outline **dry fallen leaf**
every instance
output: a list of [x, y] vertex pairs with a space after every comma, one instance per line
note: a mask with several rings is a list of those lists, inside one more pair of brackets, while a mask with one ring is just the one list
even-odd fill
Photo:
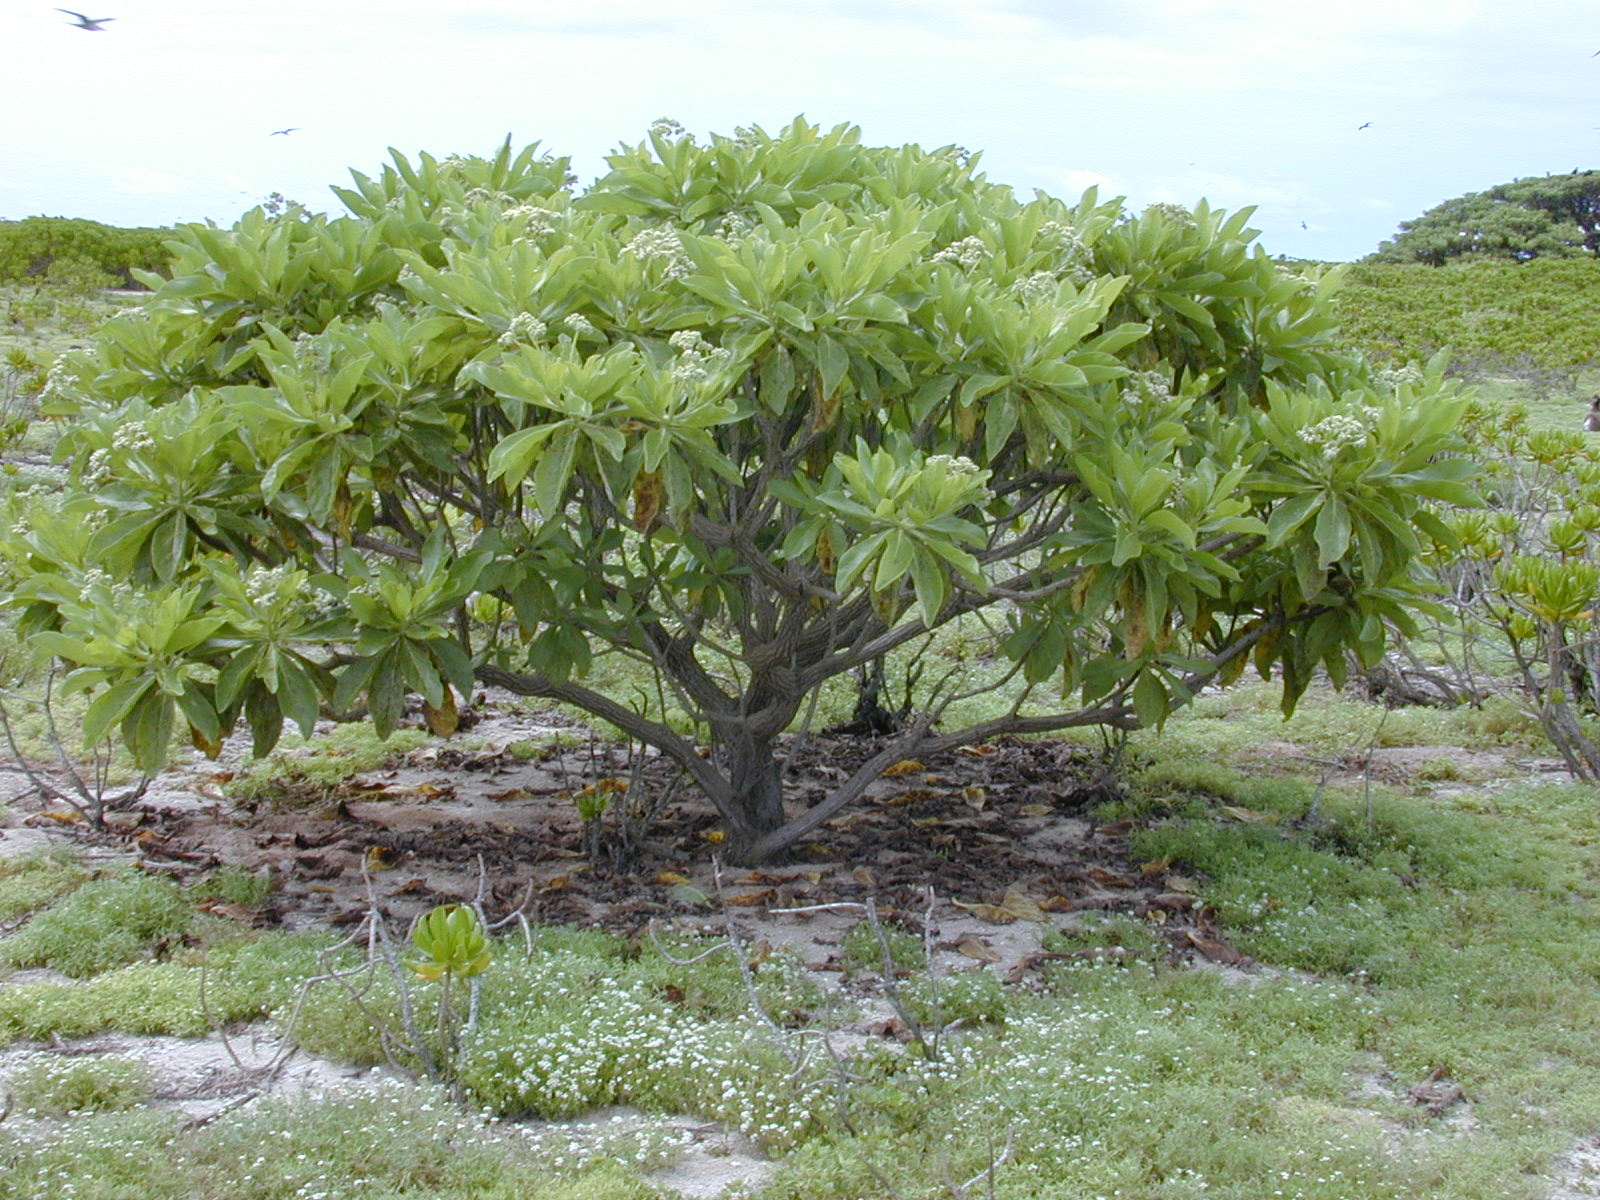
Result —
[[1191, 894], [1197, 891], [1197, 885], [1195, 881], [1187, 877], [1176, 874], [1168, 874], [1163, 881], [1166, 888], [1170, 891]]
[[1164, 871], [1170, 866], [1173, 860], [1172, 855], [1165, 855], [1160, 858], [1141, 864], [1139, 868], [1141, 876], [1148, 878]]
[[1001, 956], [991, 949], [978, 937], [972, 934], [965, 934], [955, 944], [955, 949], [963, 955], [978, 961], [988, 963], [998, 963], [1002, 961]]
[[700, 836], [704, 841], [714, 844], [720, 844], [726, 839], [726, 831], [719, 829], [702, 830]]
[[668, 890], [668, 894], [681, 903], [688, 905], [701, 906], [711, 903], [709, 897], [701, 890], [687, 883], [682, 883], [671, 886]]
[[1071, 898], [1059, 895], [1054, 895], [1041, 902], [1039, 906], [1044, 912], [1068, 912], [1076, 910], [1076, 903]]
[[540, 891], [547, 892], [564, 890], [570, 886], [570, 875], [562, 874], [550, 878], [540, 887]]
[[1098, 867], [1090, 866], [1085, 873], [1095, 882], [1103, 886], [1111, 888], [1131, 888], [1135, 886], [1135, 882], [1123, 875]]
[[1227, 965], [1237, 965], [1243, 961], [1243, 956], [1233, 947], [1192, 930], [1186, 930], [1185, 935], [1187, 940], [1209, 960]]
[[982, 811], [987, 801], [987, 792], [982, 786], [968, 786], [963, 789], [963, 798], [966, 804], [975, 810]]
[[918, 797], [915, 791], [905, 791], [878, 798], [878, 803], [884, 806], [901, 806], [914, 802]]
[[515, 801], [527, 798], [530, 794], [527, 789], [520, 787], [512, 787], [505, 790], [485, 793], [485, 799], [501, 802]]
[[403, 856], [393, 848], [376, 845], [369, 845], [364, 851], [364, 864], [367, 871], [376, 872], [391, 869]]
[[1014, 888], [1006, 890], [1000, 906], [1020, 919], [1034, 921], [1043, 920], [1045, 915], [1043, 911], [1037, 903], [1019, 890]]
[[657, 873], [655, 879], [658, 884], [679, 885], [690, 883], [688, 877], [680, 873], [672, 871], [662, 871]]
[[1050, 805], [1039, 803], [1022, 804], [1018, 809], [1019, 815], [1031, 817], [1044, 816], [1051, 814], [1054, 810]]
[[731, 907], [758, 907], [769, 903], [776, 897], [776, 889], [768, 888], [755, 891], [730, 895], [725, 897], [724, 902]]
[[897, 778], [925, 770], [923, 762], [912, 759], [907, 759], [898, 762], [885, 769], [882, 773], [883, 778]]
[[875, 886], [875, 880], [871, 871], [867, 868], [863, 866], [858, 866], [851, 871], [852, 877], [857, 883], [867, 887], [871, 887]]
[[960, 747], [956, 752], [977, 757], [985, 757], [997, 753], [996, 747], [986, 744], [973, 745]]
[[1018, 919], [1018, 915], [1007, 908], [987, 903], [971, 903], [958, 900], [953, 900], [955, 905], [970, 912], [984, 922], [999, 925], [1014, 923]]

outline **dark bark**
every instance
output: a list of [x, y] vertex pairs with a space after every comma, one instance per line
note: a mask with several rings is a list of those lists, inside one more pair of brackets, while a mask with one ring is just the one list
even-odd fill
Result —
[[775, 747], [770, 739], [743, 731], [724, 740], [730, 795], [723, 813], [727, 829], [730, 859], [736, 862], [745, 863], [752, 847], [785, 824], [781, 765], [774, 753]]

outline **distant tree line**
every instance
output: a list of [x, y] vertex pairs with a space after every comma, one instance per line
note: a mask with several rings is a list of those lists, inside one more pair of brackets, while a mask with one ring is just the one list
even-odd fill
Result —
[[70, 269], [78, 279], [87, 271], [106, 277], [110, 286], [139, 287], [134, 271], [165, 272], [170, 256], [165, 244], [174, 231], [163, 228], [120, 228], [81, 218], [33, 216], [18, 220], [0, 220], [0, 283], [32, 279], [48, 279]]
[[1420, 263], [1438, 267], [1457, 259], [1485, 258], [1523, 262], [1542, 257], [1561, 258], [1600, 256], [1600, 171], [1575, 169], [1571, 174], [1524, 178], [1442, 202], [1416, 219], [1400, 223], [1400, 233], [1381, 244], [1367, 262]]

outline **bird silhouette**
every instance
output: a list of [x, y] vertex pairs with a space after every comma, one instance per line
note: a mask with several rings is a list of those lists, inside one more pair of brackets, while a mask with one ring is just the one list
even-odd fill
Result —
[[268, 136], [283, 136], [299, 130], [302, 127], [289, 127], [273, 131]]
[[116, 18], [89, 18], [83, 14], [68, 10], [57, 8], [56, 10], [76, 19], [74, 23], [76, 27], [85, 31], [93, 32], [104, 31], [103, 26]]
[[1358, 126], [1358, 131], [1363, 130], [1371, 126], [1371, 122], [1367, 122]]
[[1300, 222], [1302, 230], [1308, 230], [1308, 227], [1305, 221]]

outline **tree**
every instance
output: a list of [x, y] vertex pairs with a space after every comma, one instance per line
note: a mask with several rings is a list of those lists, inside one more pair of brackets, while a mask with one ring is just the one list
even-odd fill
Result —
[[1367, 262], [1423, 262], [1436, 267], [1456, 258], [1494, 258], [1524, 261], [1538, 257], [1569, 257], [1600, 254], [1600, 175], [1593, 171], [1578, 171], [1565, 175], [1524, 178], [1444, 202], [1412, 221], [1401, 222], [1398, 236], [1384, 242]]
[[[1320, 662], [1341, 678], [1349, 648], [1374, 661], [1388, 621], [1406, 623], [1420, 528], [1443, 532], [1422, 504], [1467, 496], [1450, 432], [1458, 407], [1439, 378], [1389, 386], [1335, 350], [1327, 299], [1335, 278], [1290, 276], [1257, 247], [1245, 213], [1155, 208], [1129, 219], [1115, 203], [1019, 200], [956, 149], [868, 148], [848, 125], [825, 131], [798, 120], [774, 136], [756, 128], [701, 143], [667, 124], [610, 157], [608, 175], [576, 194], [564, 161], [504, 146], [490, 158], [404, 159], [339, 191], [349, 217], [250, 211], [231, 229], [187, 226], [173, 243], [173, 277], [53, 373], [54, 410], [67, 416], [74, 491], [24, 500], [1, 547], [24, 632], [91, 694], [85, 737], [120, 733], [147, 767], [162, 762], [178, 721], [206, 748], [243, 719], [265, 752], [288, 717], [308, 731], [322, 706], [365, 707], [385, 734], [415, 693], [436, 731], [452, 728], [457, 697], [479, 682], [574, 705], [659, 750], [705, 791], [744, 861], [775, 855], [851, 801], [890, 763], [1004, 733], [1157, 723], [1210, 680], [1279, 669], [1290, 706]], [[975, 677], [959, 664], [921, 688], [907, 726], [821, 803], [786, 812], [778, 740], [825, 682], [957, 627], [1002, 669]], [[695, 729], [590, 684], [599, 654], [643, 663]], [[943, 724], [957, 697], [1010, 688], [996, 715], [959, 727]]]

